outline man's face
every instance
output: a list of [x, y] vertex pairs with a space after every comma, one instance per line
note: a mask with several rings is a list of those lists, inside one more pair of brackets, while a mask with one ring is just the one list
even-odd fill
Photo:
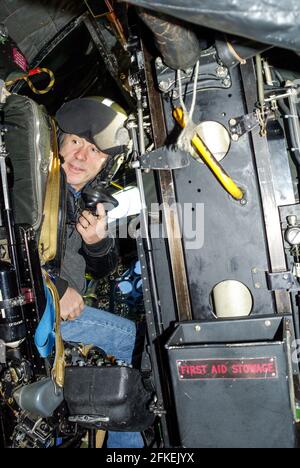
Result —
[[93, 180], [104, 167], [109, 156], [100, 151], [97, 147], [86, 140], [75, 135], [66, 134], [60, 149], [60, 154], [64, 159], [63, 168], [66, 174], [67, 182], [69, 184], [78, 191], [82, 189], [89, 181]]

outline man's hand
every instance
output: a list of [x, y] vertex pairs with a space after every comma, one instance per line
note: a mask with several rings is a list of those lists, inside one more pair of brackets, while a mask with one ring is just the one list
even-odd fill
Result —
[[94, 216], [91, 212], [87, 211], [83, 212], [76, 227], [78, 231], [82, 237], [83, 241], [88, 245], [92, 245], [97, 243], [101, 241], [106, 238], [108, 234], [107, 225], [106, 213], [103, 204], [97, 204], [97, 210], [98, 216]]
[[74, 289], [69, 287], [60, 301], [60, 315], [63, 320], [74, 320], [80, 316], [84, 308], [84, 301], [81, 295]]

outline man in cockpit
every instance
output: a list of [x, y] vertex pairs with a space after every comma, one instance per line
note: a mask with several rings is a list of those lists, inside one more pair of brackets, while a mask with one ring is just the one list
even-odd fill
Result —
[[[107, 99], [91, 98], [82, 98], [67, 103], [58, 111], [56, 118], [59, 129], [60, 154], [63, 159], [63, 167], [68, 185], [67, 218], [65, 237], [65, 245], [60, 278], [55, 279], [60, 298], [62, 325], [62, 337], [66, 341], [97, 345], [108, 354], [131, 365], [136, 336], [136, 328], [134, 323], [113, 314], [85, 306], [83, 296], [85, 289], [85, 274], [87, 270], [97, 277], [103, 277], [111, 272], [117, 264], [117, 252], [114, 238], [108, 233], [105, 208], [101, 204], [97, 204], [97, 216], [86, 210], [78, 214], [78, 204], [82, 191], [99, 183], [99, 178], [113, 157], [124, 150], [130, 139], [124, 125], [126, 114], [118, 105]], [[143, 446], [141, 435], [136, 433], [117, 433], [109, 432], [108, 447], [138, 448]]]

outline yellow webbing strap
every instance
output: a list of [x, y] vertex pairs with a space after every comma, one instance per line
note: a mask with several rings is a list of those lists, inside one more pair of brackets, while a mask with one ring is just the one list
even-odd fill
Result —
[[55, 309], [56, 320], [55, 323], [55, 359], [52, 371], [52, 376], [57, 385], [62, 388], [64, 386], [65, 372], [65, 365], [66, 367], [64, 351], [65, 352], [63, 340], [61, 335], [61, 331], [60, 302], [59, 296], [57, 290], [55, 286], [51, 280], [47, 272], [44, 272], [45, 281], [48, 288], [52, 296]]
[[[26, 74], [16, 78], [16, 79], [8, 81], [5, 82], [6, 86], [6, 87], [10, 87], [14, 85], [15, 83], [22, 80], [26, 81], [31, 90], [36, 94], [41, 95], [47, 94], [53, 87], [55, 83], [55, 78], [54, 73], [50, 70], [46, 68], [36, 68], [32, 70], [31, 70]], [[35, 87], [30, 78], [35, 75], [39, 74], [43, 74], [44, 73], [48, 75], [49, 75], [50, 80], [49, 84], [45, 89], [41, 90], [39, 90]]]
[[52, 158], [49, 169], [44, 206], [43, 217], [43, 221], [39, 243], [39, 251], [42, 264], [44, 265], [55, 258], [57, 252], [58, 232], [58, 224], [60, 204], [60, 161], [59, 157], [57, 139], [55, 123], [51, 119], [52, 131], [52, 152], [53, 150]]
[[[195, 148], [203, 160], [206, 164], [212, 171], [216, 177], [228, 193], [235, 199], [241, 201], [243, 200], [245, 195], [242, 190], [238, 186], [226, 172], [210, 151], [202, 140], [198, 135], [194, 135], [192, 139], [192, 143]], [[174, 116], [177, 121], [183, 129], [186, 125], [184, 118], [184, 114], [181, 108], [176, 108], [174, 112]]]

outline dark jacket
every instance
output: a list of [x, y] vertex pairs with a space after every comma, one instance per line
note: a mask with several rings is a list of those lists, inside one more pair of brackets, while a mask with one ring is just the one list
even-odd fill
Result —
[[70, 187], [67, 196], [67, 219], [65, 237], [65, 245], [60, 277], [56, 279], [56, 286], [61, 299], [69, 286], [75, 289], [81, 294], [84, 294], [86, 287], [85, 274], [90, 273], [94, 278], [99, 279], [108, 275], [116, 268], [118, 256], [115, 239], [110, 236], [98, 243], [93, 245], [88, 245], [83, 242], [81, 237], [76, 228], [77, 208], [80, 195], [75, 193]]

